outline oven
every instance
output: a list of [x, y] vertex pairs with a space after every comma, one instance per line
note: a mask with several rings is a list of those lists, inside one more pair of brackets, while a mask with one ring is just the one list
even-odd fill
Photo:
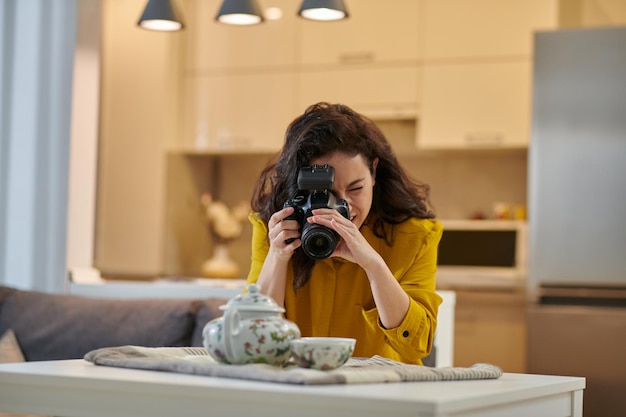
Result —
[[456, 301], [455, 308], [453, 352], [454, 366], [469, 366], [482, 362], [496, 364], [506, 372], [526, 372], [526, 340], [527, 328], [526, 307], [527, 303], [526, 286], [527, 265], [526, 258], [527, 249], [526, 222], [515, 220], [443, 220], [444, 229], [438, 250], [437, 290], [454, 292]]
[[438, 250], [438, 267], [437, 280], [438, 286], [447, 287], [522, 287], [526, 286], [527, 264], [527, 226], [525, 221], [511, 220], [442, 220], [444, 229]]

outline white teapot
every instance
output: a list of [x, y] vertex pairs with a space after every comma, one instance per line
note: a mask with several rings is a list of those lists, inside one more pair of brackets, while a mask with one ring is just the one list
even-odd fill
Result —
[[284, 365], [290, 358], [290, 341], [300, 337], [300, 330], [296, 324], [283, 318], [282, 313], [286, 310], [281, 307], [271, 298], [260, 293], [260, 287], [255, 284], [247, 285], [247, 293], [238, 295], [233, 298], [225, 305], [219, 306], [224, 312], [223, 317], [217, 318], [207, 323], [203, 329], [203, 344], [208, 353], [218, 362], [228, 364], [265, 363], [280, 366]]

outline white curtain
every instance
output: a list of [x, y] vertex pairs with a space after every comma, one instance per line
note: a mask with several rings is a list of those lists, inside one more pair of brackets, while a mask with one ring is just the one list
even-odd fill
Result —
[[0, 284], [25, 289], [32, 289], [50, 292], [63, 292], [66, 281], [66, 238], [72, 83], [77, 14], [77, 0], [0, 0]]

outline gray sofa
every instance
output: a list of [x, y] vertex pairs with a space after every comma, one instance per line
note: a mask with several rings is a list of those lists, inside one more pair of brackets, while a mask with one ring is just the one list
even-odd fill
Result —
[[63, 359], [79, 359], [93, 349], [112, 346], [133, 345], [153, 347], [174, 346], [202, 346], [202, 329], [206, 323], [222, 314], [218, 307], [226, 303], [227, 299], [215, 298], [191, 300], [149, 299], [103, 299], [18, 290], [0, 285], [0, 337], [12, 331], [26, 361], [58, 360]]
[[[207, 322], [222, 315], [219, 307], [229, 300], [220, 298], [195, 299], [104, 299], [18, 290], [13, 288], [0, 286], [0, 338], [12, 331], [25, 361], [34, 361], [72, 359], [80, 359], [88, 352], [97, 348], [128, 345], [159, 347], [202, 346], [202, 330]], [[434, 346], [430, 355], [422, 360], [425, 366], [435, 366], [436, 352]], [[0, 363], [3, 358], [0, 351]]]

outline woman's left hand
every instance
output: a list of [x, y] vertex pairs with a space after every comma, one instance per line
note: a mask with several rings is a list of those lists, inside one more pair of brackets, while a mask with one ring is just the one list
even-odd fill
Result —
[[331, 209], [316, 209], [312, 211], [313, 216], [309, 217], [306, 221], [324, 226], [336, 231], [341, 238], [334, 251], [331, 256], [336, 257], [341, 257], [347, 260], [358, 264], [363, 268], [367, 270], [367, 266], [379, 258], [379, 255], [370, 245], [355, 224], [341, 215], [337, 210]]
[[378, 312], [381, 324], [388, 329], [398, 327], [406, 315], [410, 305], [410, 300], [407, 294], [402, 288], [389, 269], [387, 265], [380, 255], [367, 241], [355, 224], [341, 215], [338, 211], [331, 209], [315, 209], [312, 216], [307, 219], [310, 223], [314, 223], [331, 228], [337, 232], [341, 238], [337, 246], [331, 256], [341, 257], [357, 264], [363, 268], [367, 275]]

